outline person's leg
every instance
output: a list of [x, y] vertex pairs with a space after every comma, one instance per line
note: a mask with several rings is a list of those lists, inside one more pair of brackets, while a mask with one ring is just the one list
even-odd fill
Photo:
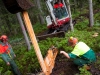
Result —
[[86, 60], [84, 60], [79, 58], [77, 59], [76, 60], [75, 58], [74, 63], [79, 66], [83, 66], [89, 62]]
[[91, 68], [91, 62], [87, 61], [89, 60], [79, 59], [79, 58], [75, 60], [74, 61], [74, 62], [77, 66], [78, 64], [79, 69], [80, 67], [84, 67], [86, 70], [90, 70]]
[[19, 70], [15, 62], [14, 61], [13, 59], [11, 62], [10, 60], [10, 65], [13, 73], [15, 74], [13, 75], [22, 75]]

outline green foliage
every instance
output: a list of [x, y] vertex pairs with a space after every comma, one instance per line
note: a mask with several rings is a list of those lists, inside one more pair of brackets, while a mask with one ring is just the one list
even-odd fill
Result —
[[56, 47], [61, 50], [69, 50], [65, 48], [69, 47], [67, 46], [67, 42], [66, 38], [59, 38], [55, 37], [53, 38], [47, 38], [47, 40], [40, 41], [39, 44], [41, 50], [48, 50], [52, 45]]
[[[0, 70], [0, 75], [13, 75], [11, 71], [7, 70], [9, 71], [7, 71], [3, 73], [2, 74]], [[1, 68], [0, 67], [0, 69], [1, 69]]]
[[0, 75], [12, 75], [12, 72], [8, 70], [6, 70], [10, 68], [8, 67], [7, 66], [1, 58], [0, 59]]
[[72, 13], [72, 18], [75, 18], [80, 15], [80, 13], [77, 9], [74, 14], [74, 12], [72, 12], [73, 14]]
[[87, 18], [86, 20], [84, 17], [80, 19], [82, 19], [82, 22], [79, 22], [78, 20], [78, 23], [74, 26], [79, 30], [85, 30], [87, 27], [89, 23]]
[[93, 75], [88, 71], [86, 69], [86, 65], [82, 66], [84, 67], [79, 68], [80, 73], [78, 74], [74, 74], [77, 75]]
[[46, 25], [42, 25], [39, 23], [35, 23], [37, 24], [33, 25], [33, 27], [35, 34], [37, 34], [41, 33], [47, 29], [47, 26]]
[[100, 27], [100, 21], [98, 20], [95, 21], [95, 26], [96, 26]]
[[[28, 51], [28, 52], [24, 50], [24, 47], [22, 51], [20, 54], [20, 58], [17, 59], [21, 61], [16, 61], [18, 66], [19, 66], [20, 71], [21, 69], [22, 74], [24, 74], [25, 75], [26, 73], [35, 72], [35, 70], [39, 70], [40, 68], [40, 66], [36, 57], [36, 55], [32, 47], [32, 50]], [[22, 54], [21, 55], [21, 53], [22, 53]]]
[[94, 25], [100, 27], [100, 16], [99, 18], [100, 14], [98, 13], [96, 14], [94, 14]]
[[95, 22], [96, 20], [100, 21], [100, 16], [99, 18], [100, 14], [98, 13], [96, 14], [94, 14], [94, 18]]

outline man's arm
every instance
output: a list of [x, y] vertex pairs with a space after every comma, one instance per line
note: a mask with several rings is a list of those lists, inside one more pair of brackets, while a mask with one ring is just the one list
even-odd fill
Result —
[[1, 56], [4, 61], [4, 63], [5, 61], [7, 65], [11, 65], [10, 64], [5, 55], [6, 54], [1, 54]]
[[69, 53], [67, 53], [64, 51], [60, 51], [61, 54], [65, 54], [63, 55], [66, 56], [68, 58], [70, 58], [68, 54]]
[[13, 50], [10, 44], [9, 45], [8, 51], [9, 49], [11, 54], [11, 55], [15, 57], [16, 57], [16, 55]]

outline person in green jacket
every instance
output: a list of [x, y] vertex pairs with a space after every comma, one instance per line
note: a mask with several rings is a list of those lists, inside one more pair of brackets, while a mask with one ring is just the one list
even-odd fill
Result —
[[14, 59], [16, 56], [12, 49], [11, 45], [8, 43], [8, 37], [6, 35], [2, 35], [0, 38], [0, 54], [5, 63], [9, 66], [11, 66], [12, 71], [14, 75], [21, 75], [21, 74], [14, 60]]
[[74, 48], [72, 52], [71, 53], [67, 53], [64, 51], [60, 51], [61, 54], [63, 54], [68, 58], [72, 58], [74, 63], [79, 66], [81, 67], [85, 65], [89, 66], [90, 68], [90, 65], [96, 61], [96, 56], [94, 51], [87, 45], [83, 42], [79, 41], [81, 42], [78, 42], [78, 39], [73, 37], [70, 37], [68, 40], [68, 44]]

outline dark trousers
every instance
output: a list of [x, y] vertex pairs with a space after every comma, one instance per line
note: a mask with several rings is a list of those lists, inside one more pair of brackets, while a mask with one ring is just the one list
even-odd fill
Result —
[[85, 64], [89, 64], [89, 61], [87, 60], [82, 59], [78, 58], [74, 60], [74, 63], [79, 66], [84, 66]]
[[11, 69], [14, 75], [22, 75], [19, 70], [15, 62], [13, 61], [15, 60], [8, 61], [10, 62]]

